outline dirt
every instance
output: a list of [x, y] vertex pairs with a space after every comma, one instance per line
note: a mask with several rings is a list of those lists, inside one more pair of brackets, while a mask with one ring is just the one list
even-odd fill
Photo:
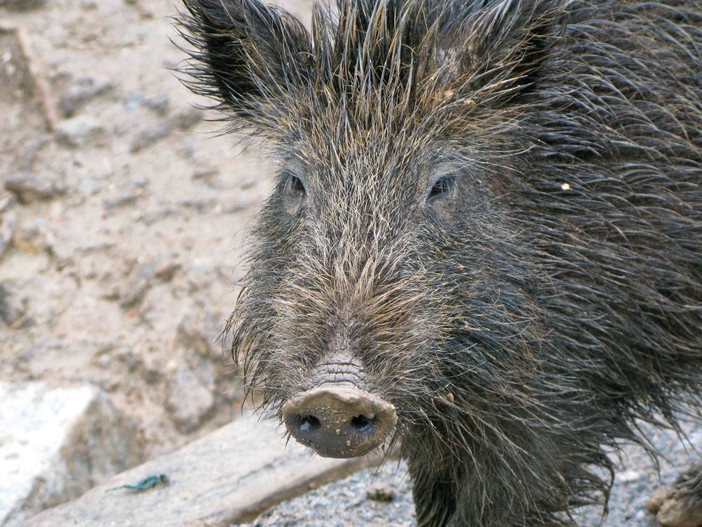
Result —
[[[224, 124], [203, 119], [217, 117], [194, 108], [208, 102], [189, 94], [172, 71], [186, 56], [171, 41], [180, 42], [172, 21], [179, 3], [168, 0], [54, 0], [23, 2], [0, 0], [0, 350], [0, 379], [15, 382], [41, 380], [59, 386], [89, 383], [102, 387], [120, 409], [140, 423], [145, 457], [161, 455], [238, 416], [241, 403], [240, 378], [218, 339], [234, 303], [244, 267], [241, 250], [246, 227], [270, 188], [272, 166], [230, 137], [217, 137]], [[308, 16], [309, 4], [301, 1], [287, 6], [299, 15]]]

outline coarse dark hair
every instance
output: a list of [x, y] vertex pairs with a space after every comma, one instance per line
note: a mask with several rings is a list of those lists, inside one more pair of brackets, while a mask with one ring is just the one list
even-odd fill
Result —
[[702, 389], [702, 6], [695, 0], [674, 0], [637, 3], [625, 0], [340, 0], [335, 8], [316, 6], [309, 31], [292, 15], [254, 0], [186, 0], [180, 28], [190, 45], [189, 87], [215, 101], [231, 130], [267, 139], [281, 165], [277, 185], [253, 229], [248, 275], [228, 327], [249, 387], [260, 391], [269, 416], [280, 418], [283, 402], [314, 385], [316, 372], [331, 360], [352, 365], [364, 387], [396, 406], [398, 419], [396, 434], [412, 474], [419, 526], [566, 526], [570, 509], [608, 495], [613, 469], [611, 455], [622, 438], [648, 444], [638, 431], [638, 420], [676, 424], [677, 415], [699, 406]]

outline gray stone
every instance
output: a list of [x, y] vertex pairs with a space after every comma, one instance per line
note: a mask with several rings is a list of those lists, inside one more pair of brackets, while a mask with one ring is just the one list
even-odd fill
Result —
[[141, 456], [135, 427], [111, 403], [106, 394], [91, 386], [71, 388], [51, 388], [41, 382], [19, 385], [0, 383], [0, 500], [0, 526], [9, 527], [18, 525], [29, 517], [47, 508], [77, 497], [118, 472], [139, 462]]
[[167, 120], [163, 120], [158, 123], [157, 124], [139, 131], [132, 140], [130, 144], [130, 152], [135, 153], [147, 148], [164, 139], [170, 135], [173, 129], [171, 122]]
[[203, 120], [204, 112], [200, 109], [189, 105], [188, 107], [176, 113], [172, 120], [174, 125], [181, 130], [188, 130], [199, 123]]
[[148, 108], [152, 110], [161, 116], [165, 116], [168, 112], [170, 103], [170, 99], [167, 93], [163, 93], [153, 96], [146, 96], [143, 101], [144, 105]]
[[149, 226], [173, 215], [177, 213], [172, 209], [168, 207], [163, 207], [158, 209], [147, 212], [139, 216], [138, 221], [142, 222], [146, 225]]
[[139, 304], [147, 293], [155, 283], [155, 266], [153, 261], [148, 261], [136, 265], [130, 272], [126, 282], [119, 295], [119, 302], [121, 306], [127, 309]]
[[139, 198], [145, 195], [149, 183], [148, 179], [141, 177], [131, 179], [125, 184], [120, 186], [113, 195], [103, 199], [103, 205], [106, 211], [114, 212], [117, 209], [124, 207], [133, 206]]
[[13, 282], [5, 281], [0, 283], [0, 321], [11, 328], [16, 329], [22, 326], [28, 310], [29, 299], [27, 294], [23, 292], [20, 286]]
[[182, 360], [168, 376], [168, 392], [166, 402], [166, 408], [177, 429], [183, 433], [190, 433], [197, 429], [210, 415], [214, 409], [215, 400], [212, 391], [214, 387], [214, 378], [210, 372], [211, 382], [207, 383], [202, 380], [207, 371], [211, 372], [211, 368], [207, 369], [189, 364], [190, 361]]
[[207, 356], [210, 352], [214, 350], [213, 344], [215, 340], [221, 333], [222, 321], [211, 312], [204, 303], [195, 303], [192, 308], [186, 310], [177, 324], [176, 331], [175, 342], [177, 347], [191, 349], [203, 356]]
[[10, 210], [6, 210], [4, 211], [0, 211], [0, 257], [2, 257], [9, 248], [13, 240], [16, 223], [16, 214]]
[[14, 206], [16, 202], [16, 198], [14, 194], [7, 192], [0, 191], [0, 213], [5, 212], [9, 210]]
[[[90, 77], [75, 80], [61, 96], [60, 101], [61, 110], [64, 115], [69, 117], [74, 115], [79, 107], [91, 100], [110, 91], [115, 86], [110, 82], [105, 81], [99, 82]], [[83, 3], [84, 7], [88, 9], [97, 7], [97, 3]]]
[[103, 205], [107, 210], [111, 210], [120, 208], [133, 206], [139, 197], [140, 193], [133, 189], [129, 189], [113, 197], [103, 199]]
[[151, 288], [158, 283], [170, 281], [180, 267], [178, 263], [165, 257], [159, 257], [149, 261], [137, 264], [130, 272], [126, 282], [119, 295], [119, 302], [122, 307], [126, 309], [132, 308], [143, 301], [144, 297]]
[[26, 224], [16, 229], [13, 238], [13, 246], [22, 250], [31, 252], [36, 254], [42, 252], [58, 260], [63, 260], [69, 256], [66, 254], [62, 254], [64, 248], [57, 243], [57, 239], [54, 230], [54, 226], [42, 218], [36, 218], [33, 222]]
[[73, 147], [81, 147], [93, 142], [102, 136], [106, 132], [104, 127], [98, 120], [86, 115], [78, 115], [78, 116], [63, 120], [57, 124], [56, 131], [56, 140], [61, 144]]
[[47, 3], [46, 0], [0, 0], [0, 8], [6, 8], [11, 10], [22, 11], [39, 8], [44, 6]]
[[67, 189], [65, 184], [52, 175], [32, 176], [25, 175], [21, 176], [17, 176], [6, 179], [4, 185], [6, 190], [14, 194], [19, 202], [23, 204], [28, 204], [36, 201], [52, 199], [66, 194]]

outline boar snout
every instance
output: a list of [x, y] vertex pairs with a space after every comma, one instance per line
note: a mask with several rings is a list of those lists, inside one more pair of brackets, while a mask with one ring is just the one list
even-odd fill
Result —
[[383, 442], [396, 425], [397, 418], [394, 406], [376, 396], [348, 384], [324, 385], [304, 392], [287, 402], [283, 408], [283, 419], [290, 434], [299, 442], [315, 450], [321, 457], [346, 458], [364, 455], [376, 448]]

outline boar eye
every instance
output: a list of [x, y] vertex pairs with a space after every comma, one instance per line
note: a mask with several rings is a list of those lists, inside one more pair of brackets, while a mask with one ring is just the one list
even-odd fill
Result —
[[429, 192], [427, 199], [427, 203], [430, 204], [442, 198], [449, 197], [455, 184], [455, 176], [443, 176], [434, 182], [434, 183]]
[[306, 190], [303, 181], [298, 177], [292, 174], [288, 173], [284, 175], [284, 188], [287, 194], [294, 197], [301, 198], [306, 196]]

